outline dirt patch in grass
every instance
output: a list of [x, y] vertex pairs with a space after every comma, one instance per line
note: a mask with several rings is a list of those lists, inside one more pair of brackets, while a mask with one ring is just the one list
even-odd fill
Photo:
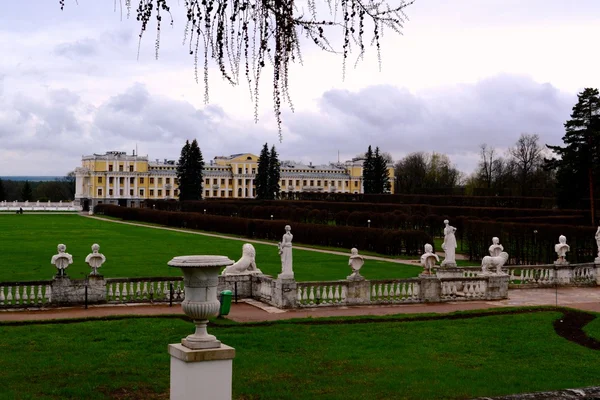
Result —
[[555, 332], [562, 337], [572, 342], [593, 350], [600, 350], [600, 341], [587, 335], [583, 328], [589, 323], [597, 317], [595, 315], [580, 311], [569, 310], [565, 312], [562, 318], [555, 321], [553, 324]]
[[103, 387], [98, 388], [98, 392], [99, 391], [111, 399], [120, 400], [168, 400], [170, 395], [169, 391], [162, 393], [157, 393], [145, 386], [139, 386], [134, 388], [129, 387], [127, 388], [123, 387], [115, 389], [110, 389]]

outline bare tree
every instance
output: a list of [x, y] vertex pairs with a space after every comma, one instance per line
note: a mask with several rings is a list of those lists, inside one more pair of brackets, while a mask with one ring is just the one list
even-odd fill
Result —
[[[289, 91], [290, 62], [302, 62], [299, 37], [303, 35], [323, 50], [343, 56], [342, 74], [345, 74], [346, 62], [352, 51], [358, 52], [356, 62], [362, 59], [365, 53], [366, 30], [371, 29], [370, 45], [376, 47], [378, 59], [381, 66], [381, 39], [384, 27], [400, 34], [407, 17], [403, 11], [416, 0], [185, 0], [185, 17], [184, 44], [188, 44], [188, 53], [194, 57], [196, 77], [198, 82], [198, 66], [203, 65], [204, 74], [205, 101], [208, 102], [209, 91], [208, 60], [214, 59], [223, 78], [233, 85], [239, 84], [240, 72], [245, 75], [251, 97], [255, 106], [255, 119], [258, 119], [259, 81], [267, 62], [273, 66], [273, 94], [274, 110], [281, 138], [281, 102], [286, 101], [293, 108]], [[139, 36], [141, 40], [152, 21], [156, 21], [157, 33], [155, 44], [156, 58], [159, 54], [161, 29], [164, 16], [172, 26], [175, 19], [171, 12], [171, 6], [175, 0], [119, 0], [122, 15], [125, 6], [127, 18], [131, 15], [132, 3], [137, 2], [135, 14], [141, 25]], [[343, 35], [342, 49], [335, 49], [330, 42], [331, 33], [337, 30]], [[65, 5], [65, 0], [59, 0], [61, 10]], [[298, 3], [306, 4], [306, 10]], [[341, 19], [336, 18], [341, 12]]]
[[[480, 160], [478, 175], [480, 180], [483, 181], [489, 190], [492, 186], [495, 166], [494, 163], [496, 154], [494, 148], [490, 147], [486, 144], [480, 144], [481, 158], [481, 162]], [[497, 167], [497, 159], [496, 161], [496, 169]]]
[[514, 147], [509, 149], [509, 153], [516, 165], [517, 171], [519, 178], [521, 195], [524, 196], [528, 194], [529, 182], [533, 173], [536, 169], [540, 168], [543, 161], [543, 149], [539, 143], [539, 136], [536, 134], [521, 134]]

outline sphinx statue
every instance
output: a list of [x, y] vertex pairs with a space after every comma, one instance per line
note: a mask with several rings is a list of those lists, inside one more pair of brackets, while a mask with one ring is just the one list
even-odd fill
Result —
[[255, 249], [252, 244], [247, 243], [242, 246], [242, 256], [237, 262], [232, 265], [227, 267], [223, 270], [222, 275], [239, 275], [258, 274], [262, 274], [261, 270], [257, 268], [255, 259], [256, 253]]

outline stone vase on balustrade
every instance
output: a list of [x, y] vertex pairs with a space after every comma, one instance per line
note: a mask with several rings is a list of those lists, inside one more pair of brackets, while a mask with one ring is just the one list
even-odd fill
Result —
[[217, 295], [219, 269], [235, 263], [226, 256], [197, 255], [174, 257], [167, 265], [180, 268], [184, 275], [184, 291], [185, 295], [182, 305], [184, 313], [193, 319], [196, 326], [196, 331], [182, 340], [182, 345], [190, 349], [212, 349], [221, 347], [221, 342], [213, 335], [208, 334], [206, 328], [209, 318], [218, 315], [220, 304]]

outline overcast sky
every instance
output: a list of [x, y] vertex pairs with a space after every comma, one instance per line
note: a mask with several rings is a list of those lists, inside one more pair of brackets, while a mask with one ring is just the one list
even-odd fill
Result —
[[479, 144], [486, 143], [504, 152], [523, 133], [537, 133], [546, 144], [562, 144], [563, 125], [577, 99], [577, 93], [585, 87], [600, 87], [600, 55], [597, 45], [600, 34], [600, 0], [418, 0], [405, 11], [409, 18], [401, 37], [386, 30], [383, 42], [383, 65], [380, 73], [376, 53], [370, 48], [363, 62], [342, 77], [341, 57], [324, 53], [305, 41], [302, 45], [304, 66], [294, 65], [290, 79], [295, 112], [284, 108], [283, 142], [279, 143], [270, 88], [270, 76], [265, 76], [259, 111], [260, 121], [255, 125], [247, 84], [232, 87], [221, 80], [217, 70], [211, 69], [210, 104], [204, 104], [204, 87], [195, 82], [193, 59], [182, 44], [185, 19], [177, 0], [171, 0], [175, 27], [163, 26], [159, 60], [154, 59], [154, 25], [143, 41], [138, 60], [137, 51], [139, 25], [135, 18], [121, 20], [118, 8], [115, 13], [112, 0], [67, 0], [64, 12], [54, 0], [22, 0], [3, 3], [0, 22], [0, 176], [21, 175], [62, 175], [80, 165], [82, 155], [117, 150], [131, 152], [134, 148], [151, 159], [177, 159], [184, 140], [197, 138], [206, 161], [214, 156], [245, 152], [259, 153], [263, 143], [275, 144], [282, 159], [318, 163], [349, 159], [372, 145], [392, 154], [396, 161], [414, 150], [446, 153], [462, 172], [471, 173], [479, 161]]

